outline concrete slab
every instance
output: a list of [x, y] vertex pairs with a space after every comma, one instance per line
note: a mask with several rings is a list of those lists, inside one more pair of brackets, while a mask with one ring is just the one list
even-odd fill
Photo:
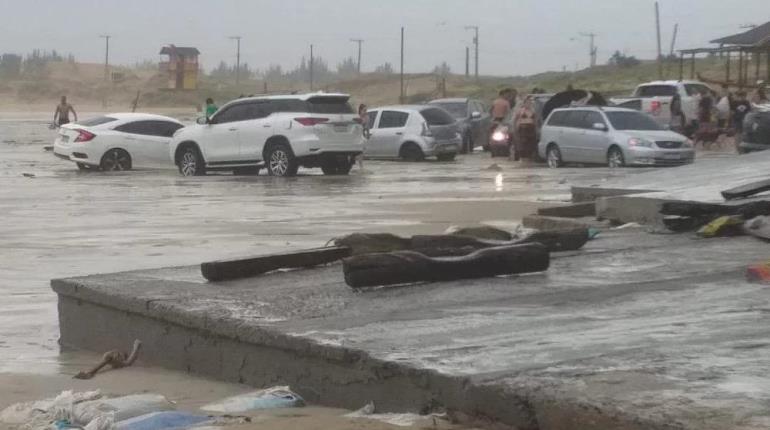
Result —
[[720, 192], [749, 182], [768, 179], [770, 168], [770, 153], [760, 152], [742, 155], [728, 154], [697, 160], [694, 164], [671, 168], [657, 169], [637, 174], [609, 179], [600, 183], [584, 183], [572, 187], [573, 201], [589, 201], [597, 198], [649, 192], [664, 192], [666, 198], [681, 200], [692, 200], [706, 202], [724, 202]]
[[622, 230], [604, 233], [582, 251], [555, 256], [548, 273], [354, 292], [343, 284], [340, 265], [271, 274], [257, 278], [213, 284], [204, 282], [196, 266], [102, 275], [51, 281], [58, 294], [62, 344], [101, 351], [126, 344], [135, 337], [145, 340], [144, 360], [158, 365], [256, 385], [289, 383], [309, 399], [330, 406], [356, 407], [371, 399], [384, 409], [420, 411], [442, 406], [464, 413], [491, 417], [520, 429], [759, 429], [770, 425], [770, 365], [766, 358], [770, 350], [768, 289], [743, 281], [744, 266], [767, 257], [767, 244], [749, 238], [705, 239]]
[[576, 218], [591, 216], [596, 215], [596, 210], [594, 202], [587, 202], [583, 203], [577, 203], [568, 205], [548, 207], [538, 208], [538, 215], [559, 217]]
[[609, 223], [598, 220], [594, 217], [568, 218], [536, 215], [531, 215], [522, 218], [522, 225], [527, 228], [531, 228], [544, 231], [567, 230], [590, 227], [601, 229], [605, 229], [610, 227]]

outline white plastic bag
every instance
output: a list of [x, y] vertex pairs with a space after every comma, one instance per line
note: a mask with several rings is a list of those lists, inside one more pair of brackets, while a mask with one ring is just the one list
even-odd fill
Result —
[[113, 418], [115, 422], [121, 421], [149, 413], [174, 409], [174, 405], [162, 395], [154, 394], [138, 394], [114, 398], [97, 400], [78, 404], [74, 409], [72, 422], [79, 425], [86, 425], [100, 416], [109, 414], [113, 414]]
[[205, 405], [200, 409], [204, 411], [228, 414], [246, 412], [252, 410], [295, 407], [304, 406], [304, 400], [298, 395], [290, 390], [289, 386], [278, 386], [228, 398], [216, 403]]

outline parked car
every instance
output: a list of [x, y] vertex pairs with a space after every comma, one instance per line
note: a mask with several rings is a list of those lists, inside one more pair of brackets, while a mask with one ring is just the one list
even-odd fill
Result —
[[738, 136], [738, 140], [737, 149], [739, 153], [745, 153], [765, 150], [770, 148], [770, 106], [760, 107], [748, 113], [744, 119], [743, 128], [743, 133]]
[[548, 117], [542, 129], [538, 150], [540, 156], [547, 160], [549, 167], [555, 168], [567, 163], [604, 164], [612, 167], [617, 167], [637, 165], [680, 165], [694, 162], [695, 153], [692, 142], [687, 138], [662, 126], [649, 115], [630, 109], [610, 107], [557, 108]]
[[184, 127], [178, 120], [164, 116], [136, 113], [114, 113], [64, 125], [59, 128], [59, 133], [54, 143], [53, 152], [57, 157], [75, 162], [80, 170], [99, 169], [106, 171], [119, 170], [130, 170], [135, 167], [168, 167], [172, 166], [168, 153], [169, 144], [174, 133]]
[[697, 119], [698, 102], [704, 94], [715, 94], [713, 90], [704, 83], [693, 80], [685, 80], [679, 81], [669, 80], [667, 81], [655, 81], [642, 84], [638, 86], [630, 97], [620, 97], [612, 98], [611, 102], [616, 106], [636, 109], [649, 114], [661, 124], [666, 125], [671, 125], [671, 102], [674, 95], [678, 94], [681, 98], [682, 111], [685, 117], [685, 127], [693, 130]]
[[479, 145], [483, 145], [488, 140], [491, 127], [491, 117], [489, 113], [489, 109], [481, 101], [467, 98], [448, 98], [430, 101], [429, 104], [443, 108], [453, 116], [459, 123], [462, 136], [462, 145], [461, 152], [472, 152], [475, 147]]
[[171, 157], [183, 176], [201, 175], [214, 170], [231, 170], [235, 173], [257, 173], [265, 166], [270, 176], [294, 176], [300, 167], [313, 168], [320, 167], [326, 175], [345, 175], [349, 173], [356, 157], [363, 152], [363, 128], [348, 101], [350, 96], [343, 94], [311, 93], [313, 94], [252, 97], [234, 100], [224, 105], [209, 119], [199, 118], [196, 125], [185, 128], [175, 135], [169, 149]]
[[365, 145], [364, 154], [367, 158], [402, 159], [409, 161], [420, 161], [427, 157], [435, 157], [441, 161], [452, 161], [460, 150], [462, 141], [460, 130], [454, 118], [443, 109], [429, 105], [404, 105], [375, 108], [368, 111], [368, 121], [370, 136]]

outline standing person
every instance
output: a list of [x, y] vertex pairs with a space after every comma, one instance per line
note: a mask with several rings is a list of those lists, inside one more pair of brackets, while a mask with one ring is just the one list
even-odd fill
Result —
[[729, 124], [731, 97], [727, 85], [722, 85], [722, 90], [716, 105], [717, 127], [721, 129], [726, 128]]
[[537, 116], [532, 103], [532, 97], [527, 96], [522, 103], [522, 105], [516, 112], [514, 116], [514, 124], [516, 139], [516, 153], [515, 158], [532, 158], [537, 144]]
[[682, 109], [682, 103], [680, 94], [678, 92], [673, 95], [670, 106], [671, 117], [671, 121], [670, 125], [673, 130], [681, 133], [685, 133], [685, 128], [686, 126], [684, 113]]
[[737, 134], [740, 136], [743, 131], [743, 122], [747, 114], [751, 111], [752, 107], [751, 103], [746, 98], [747, 95], [745, 91], [741, 90], [736, 93], [736, 99], [733, 104], [732, 109], [732, 122]]
[[205, 114], [207, 121], [214, 115], [218, 109], [212, 98], [206, 98]]
[[[369, 139], [370, 135], [369, 122], [368, 109], [366, 105], [362, 103], [358, 107], [358, 117], [363, 129], [363, 134], [364, 138]], [[363, 170], [363, 153], [362, 153], [356, 157], [359, 167], [359, 169]]]
[[74, 121], [77, 121], [77, 114], [73, 106], [67, 102], [66, 96], [62, 96], [59, 105], [57, 105], [54, 115], [53, 123], [58, 126], [70, 123], [69, 116], [69, 112], [73, 113]]
[[764, 104], [768, 103], [768, 99], [766, 93], [763, 82], [759, 82], [759, 86], [752, 96], [751, 103], [755, 105]]
[[498, 125], [504, 122], [508, 116], [511, 110], [511, 89], [505, 89], [500, 91], [498, 97], [493, 102], [491, 110], [491, 113], [493, 125], [493, 130]]
[[711, 94], [703, 94], [698, 105], [698, 127], [695, 133], [694, 139], [695, 143], [701, 142], [703, 147], [716, 141], [719, 133], [717, 128], [713, 121], [715, 108], [713, 98]]

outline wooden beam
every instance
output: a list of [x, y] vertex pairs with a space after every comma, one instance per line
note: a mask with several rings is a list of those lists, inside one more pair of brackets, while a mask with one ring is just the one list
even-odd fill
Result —
[[738, 54], [739, 52], [738, 59], [738, 75], [737, 84], [740, 90], [741, 89], [743, 88], [743, 51], [739, 49]]
[[684, 79], [684, 53], [682, 52], [680, 52], [679, 71], [679, 79], [680, 81]]
[[214, 282], [251, 277], [284, 268], [298, 268], [318, 266], [340, 260], [351, 255], [351, 249], [347, 247], [335, 247], [310, 249], [294, 252], [280, 253], [247, 258], [207, 262], [201, 263], [201, 274], [208, 280]]
[[726, 56], [726, 77], [725, 82], [729, 85], [730, 80], [731, 76], [730, 77], [731, 68], [730, 70], [731, 64], [731, 53], [727, 51]]
[[760, 73], [761, 55], [760, 51], [754, 51], [753, 55], [755, 58], [755, 82], [759, 81], [760, 79]]
[[695, 77], [695, 53], [692, 53], [691, 55], [690, 74], [690, 79], [694, 79]]

